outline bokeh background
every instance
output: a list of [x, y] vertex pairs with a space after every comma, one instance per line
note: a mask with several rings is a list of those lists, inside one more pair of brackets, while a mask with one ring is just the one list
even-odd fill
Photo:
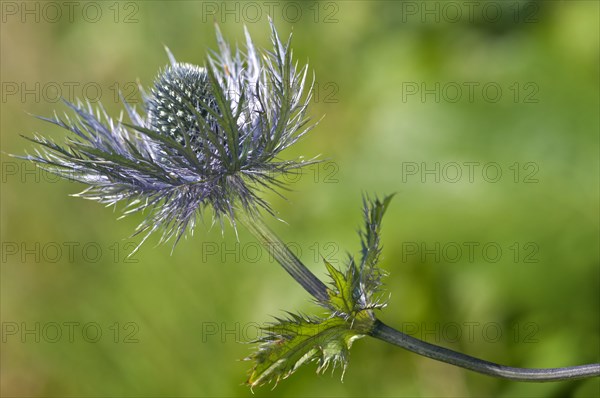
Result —
[[[594, 1], [399, 2], [385, 1], [259, 2], [132, 1], [128, 2], [3, 2], [1, 27], [2, 260], [1, 267], [1, 395], [20, 397], [156, 397], [253, 396], [244, 383], [250, 363], [239, 361], [252, 351], [248, 342], [258, 335], [257, 327], [288, 310], [315, 313], [307, 294], [287, 276], [244, 230], [237, 241], [232, 228], [201, 226], [172, 253], [170, 245], [156, 246], [156, 237], [127, 259], [138, 239], [130, 237], [141, 216], [117, 220], [119, 212], [68, 195], [83, 189], [76, 183], [59, 180], [7, 155], [32, 151], [32, 145], [19, 136], [39, 132], [61, 139], [65, 133], [31, 116], [65, 111], [57, 97], [98, 99], [115, 118], [122, 109], [116, 91], [139, 103], [138, 81], [147, 88], [168, 60], [163, 47], [167, 45], [179, 60], [202, 64], [207, 50], [215, 49], [214, 20], [231, 42], [243, 42], [243, 23], [260, 47], [269, 46], [267, 15], [271, 14], [282, 37], [293, 31], [294, 54], [301, 63], [308, 60], [317, 77], [311, 115], [324, 120], [285, 157], [321, 155], [325, 162], [290, 180], [287, 200], [264, 194], [287, 222], [267, 221], [316, 273], [324, 275], [321, 255], [339, 266], [360, 248], [356, 231], [361, 224], [361, 195], [397, 193], [383, 223], [383, 266], [388, 272], [389, 306], [380, 315], [385, 322], [417, 337], [499, 363], [528, 367], [568, 366], [599, 361], [599, 3]], [[355, 343], [343, 384], [339, 372], [316, 376], [313, 363], [277, 386], [254, 389], [255, 396], [366, 397], [436, 396], [557, 397], [599, 396], [599, 380], [531, 385], [497, 380], [433, 361], [367, 337]]]

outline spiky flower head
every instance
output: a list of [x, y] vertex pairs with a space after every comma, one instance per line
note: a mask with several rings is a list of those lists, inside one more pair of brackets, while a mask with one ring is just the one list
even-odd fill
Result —
[[[188, 134], [192, 148], [197, 152], [201, 143], [200, 137], [205, 124], [213, 130], [219, 127], [215, 120], [203, 106], [207, 106], [213, 111], [219, 113], [211, 87], [206, 69], [192, 64], [173, 62], [172, 66], [167, 66], [164, 71], [159, 74], [151, 90], [151, 95], [146, 98], [147, 127], [176, 139], [180, 144], [185, 145], [185, 139], [184, 130]], [[205, 122], [200, 122], [199, 117]]]
[[259, 197], [260, 189], [282, 187], [277, 177], [314, 161], [278, 159], [279, 153], [293, 144], [312, 127], [306, 115], [311, 89], [305, 94], [307, 65], [299, 69], [292, 61], [290, 42], [283, 44], [270, 21], [273, 50], [257, 52], [247, 31], [245, 49], [232, 51], [217, 28], [218, 51], [211, 53], [204, 67], [177, 62], [169, 51], [170, 64], [158, 76], [149, 93], [144, 95], [144, 112], [139, 113], [128, 104], [124, 103], [131, 122], [111, 119], [100, 104], [96, 110], [88, 103], [66, 103], [74, 112], [74, 116], [42, 118], [74, 133], [63, 145], [37, 134], [31, 140], [42, 146], [25, 158], [56, 174], [89, 185], [78, 196], [110, 205], [126, 201], [125, 214], [147, 210], [147, 216], [135, 232], [144, 234], [142, 242], [154, 231], [162, 229], [161, 242], [175, 237], [175, 244], [187, 230], [191, 230], [206, 207], [211, 208], [215, 220], [229, 219], [235, 224], [235, 212], [239, 210], [256, 216], [261, 208], [272, 214], [269, 204]]

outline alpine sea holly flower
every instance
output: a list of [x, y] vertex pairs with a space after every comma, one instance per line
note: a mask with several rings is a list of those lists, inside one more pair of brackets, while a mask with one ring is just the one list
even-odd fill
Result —
[[235, 227], [234, 213], [239, 209], [254, 218], [261, 208], [273, 214], [267, 202], [258, 196], [260, 190], [282, 187], [276, 177], [308, 164], [314, 160], [281, 160], [278, 156], [313, 127], [306, 113], [313, 87], [306, 87], [307, 65], [300, 68], [292, 60], [290, 41], [282, 43], [271, 21], [272, 50], [258, 53], [247, 31], [245, 49], [232, 51], [217, 28], [218, 51], [210, 54], [204, 67], [178, 62], [168, 50], [170, 65], [160, 72], [149, 93], [144, 93], [144, 110], [141, 114], [128, 104], [124, 104], [131, 123], [111, 119], [100, 104], [95, 111], [89, 103], [66, 103], [74, 111], [75, 117], [45, 119], [75, 134], [63, 144], [56, 144], [53, 140], [37, 135], [30, 139], [43, 147], [25, 157], [51, 172], [89, 185], [78, 196], [110, 205], [126, 201], [125, 215], [140, 211], [150, 211], [135, 232], [145, 234], [140, 244], [154, 231], [162, 229], [161, 243], [175, 236], [175, 244], [187, 230], [193, 230], [196, 220], [206, 208], [211, 208], [215, 219], [229, 218]]

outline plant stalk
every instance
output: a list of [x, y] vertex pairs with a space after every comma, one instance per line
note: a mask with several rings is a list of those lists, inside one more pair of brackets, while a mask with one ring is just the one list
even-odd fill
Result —
[[240, 211], [238, 220], [251, 232], [268, 251], [293, 278], [298, 283], [309, 293], [321, 303], [326, 303], [329, 299], [326, 285], [312, 273], [278, 236], [267, 226], [265, 225], [260, 216], [254, 217], [247, 214], [243, 211]]
[[483, 360], [423, 341], [403, 333], [376, 320], [374, 327], [370, 334], [371, 336], [401, 347], [420, 355], [487, 375], [515, 381], [538, 382], [546, 382], [568, 380], [589, 377], [600, 376], [600, 363], [569, 367], [540, 369], [536, 368], [518, 368], [501, 365]]

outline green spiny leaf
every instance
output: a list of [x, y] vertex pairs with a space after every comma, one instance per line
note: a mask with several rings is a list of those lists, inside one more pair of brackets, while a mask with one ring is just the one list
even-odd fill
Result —
[[345, 273], [341, 272], [328, 262], [324, 260], [328, 272], [332, 280], [332, 285], [333, 289], [328, 289], [329, 299], [327, 306], [330, 309], [335, 313], [339, 313], [346, 317], [351, 316], [355, 310], [356, 304], [353, 296], [358, 280], [358, 276], [353, 261], [349, 264]]
[[373, 298], [380, 288], [383, 272], [378, 266], [380, 250], [379, 235], [382, 218], [392, 197], [387, 195], [383, 200], [364, 198], [365, 229], [360, 232], [363, 258], [358, 267], [353, 259], [349, 260], [345, 271], [339, 270], [324, 260], [331, 282], [327, 290], [328, 300], [319, 303], [329, 310], [330, 314], [329, 318], [309, 318], [292, 314], [286, 319], [279, 319], [270, 327], [265, 329], [266, 336], [258, 340], [259, 350], [246, 359], [255, 361], [246, 384], [254, 387], [286, 378], [296, 371], [301, 365], [313, 361], [318, 361], [317, 372], [323, 372], [332, 362], [334, 369], [339, 364], [344, 372], [348, 362], [349, 350], [353, 341], [370, 333], [376, 319], [372, 310], [385, 306]]
[[383, 306], [374, 297], [380, 290], [382, 284], [381, 279], [386, 273], [378, 267], [380, 252], [381, 254], [380, 237], [380, 232], [382, 219], [389, 204], [394, 195], [387, 196], [382, 200], [365, 197], [363, 200], [363, 209], [365, 221], [364, 229], [360, 233], [361, 238], [362, 258], [359, 269], [359, 281], [356, 294], [359, 298], [360, 304], [362, 308], [375, 308]]
[[318, 362], [317, 372], [324, 372], [331, 363], [334, 369], [339, 365], [344, 373], [348, 360], [349, 350], [354, 340], [365, 336], [371, 330], [372, 322], [369, 318], [361, 317], [361, 322], [351, 322], [339, 317], [331, 317], [326, 319], [308, 318], [290, 313], [290, 319], [278, 319], [276, 324], [264, 329], [266, 336], [259, 340], [260, 349], [246, 360], [254, 360], [254, 366], [246, 383], [253, 387], [280, 380], [286, 378], [296, 371], [301, 365], [314, 361]]

